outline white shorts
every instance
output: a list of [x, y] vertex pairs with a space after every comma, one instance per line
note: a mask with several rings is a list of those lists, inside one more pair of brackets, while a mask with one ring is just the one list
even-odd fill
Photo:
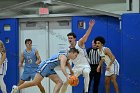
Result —
[[0, 66], [0, 75], [5, 75], [7, 70], [7, 62], [5, 62], [1, 65]]
[[105, 72], [105, 76], [118, 75], [119, 75], [119, 64], [116, 60], [110, 67], [110, 68], [109, 72], [107, 69]]
[[73, 67], [73, 69], [71, 70], [73, 70], [75, 75], [78, 76], [82, 74], [83, 76], [83, 71], [85, 71], [89, 73], [90, 73], [91, 69], [91, 68], [86, 66], [84, 67]]

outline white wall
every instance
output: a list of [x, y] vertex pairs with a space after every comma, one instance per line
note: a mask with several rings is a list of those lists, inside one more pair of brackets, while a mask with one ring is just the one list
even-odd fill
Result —
[[[56, 22], [52, 21], [54, 22], [49, 22], [49, 42], [50, 40], [49, 45], [49, 49], [50, 55], [51, 55], [55, 54], [59, 52], [59, 50], [66, 49], [67, 49], [69, 44], [68, 45], [67, 35], [70, 31], [71, 33], [71, 23], [70, 25], [69, 21], [67, 26], [60, 26], [60, 24], [62, 25], [67, 24], [67, 22]], [[56, 67], [55, 71], [57, 72], [60, 78], [64, 81], [66, 81], [66, 77], [65, 77], [60, 69], [60, 67]], [[50, 93], [53, 93], [53, 89], [55, 84], [51, 81], [50, 84], [50, 89], [51, 87]], [[66, 93], [72, 93], [72, 87], [69, 86]], [[68, 69], [67, 70], [68, 72]]]
[[[36, 48], [38, 50], [41, 57], [41, 60], [44, 60], [48, 58], [48, 38], [47, 40], [48, 36], [48, 23], [46, 22], [39, 22], [35, 23], [30, 23], [28, 24], [32, 26], [28, 27], [25, 25], [28, 23], [21, 23], [20, 26], [20, 52], [24, 50], [25, 48], [25, 39], [29, 38], [32, 39], [32, 45], [33, 45], [32, 47]], [[36, 87], [31, 87], [29, 88], [24, 89], [23, 88], [22, 93], [31, 93], [32, 90], [32, 93], [40, 93], [39, 89]], [[44, 78], [42, 82], [43, 85], [46, 91], [50, 90], [49, 89], [48, 87], [49, 85], [49, 81], [50, 83], [49, 79], [45, 78]], [[22, 73], [23, 72], [23, 68], [20, 68], [20, 77]], [[36, 24], [35, 26], [32, 24]]]
[[[44, 60], [48, 58], [52, 55], [57, 53], [60, 49], [64, 48], [68, 48], [67, 33], [71, 32], [71, 23], [69, 21], [65, 22], [60, 22], [61, 21], [58, 17], [58, 20], [56, 18], [55, 22], [54, 20], [45, 21], [41, 20], [41, 21], [38, 20], [34, 22], [34, 20], [33, 19], [32, 22], [30, 18], [30, 23], [28, 23], [28, 20], [26, 21], [22, 19], [22, 21], [20, 25], [20, 52], [24, 50], [22, 49], [25, 49], [25, 45], [24, 42], [26, 38], [31, 38], [33, 42], [33, 47], [37, 48], [41, 57], [42, 60]], [[42, 82], [43, 85], [46, 91], [46, 93], [53, 93], [53, 89], [55, 84], [49, 79], [48, 78], [44, 78]], [[32, 90], [32, 93], [40, 93], [39, 89], [36, 87], [30, 87], [32, 88], [27, 88], [22, 90], [21, 92], [24, 93], [31, 93]], [[66, 79], [59, 67], [58, 66], [55, 70], [59, 75], [62, 80], [65, 81]], [[72, 88], [73, 87], [69, 86], [67, 92], [65, 93], [72, 93]], [[21, 68], [20, 71], [20, 75], [22, 74], [23, 70], [23, 68]], [[65, 19], [68, 20], [70, 19]], [[67, 22], [68, 22], [68, 26], [67, 23]], [[60, 21], [58, 22], [56, 21]]]
[[127, 4], [126, 8], [127, 6], [127, 10], [130, 10], [130, 5], [132, 9], [131, 11], [134, 13], [139, 13], [140, 11], [140, 1], [138, 0], [132, 0], [132, 2], [129, 1], [131, 0], [126, 0], [126, 6]]
[[139, 13], [140, 11], [140, 0], [132, 0], [132, 11], [133, 11], [137, 13]]

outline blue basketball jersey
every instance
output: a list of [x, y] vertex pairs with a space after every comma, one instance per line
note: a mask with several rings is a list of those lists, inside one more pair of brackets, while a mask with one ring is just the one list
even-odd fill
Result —
[[32, 50], [29, 52], [28, 53], [26, 49], [24, 50], [24, 54], [25, 66], [23, 67], [38, 67], [37, 63], [36, 65], [37, 58], [35, 53], [35, 49], [33, 47]]
[[48, 64], [50, 62], [54, 62], [58, 61], [59, 54], [60, 55], [65, 55], [67, 58], [67, 52], [61, 51], [58, 52], [60, 53], [52, 55], [49, 59], [46, 60]]
[[[65, 55], [64, 52], [60, 52], [57, 54], [55, 54], [50, 57], [50, 58], [45, 61], [42, 61], [39, 65], [37, 72], [41, 74], [41, 76], [46, 77], [50, 76], [48, 75], [56, 74], [55, 70], [54, 69], [55, 67], [60, 65], [59, 56], [60, 55]], [[66, 56], [67, 56], [67, 55], [66, 54]]]

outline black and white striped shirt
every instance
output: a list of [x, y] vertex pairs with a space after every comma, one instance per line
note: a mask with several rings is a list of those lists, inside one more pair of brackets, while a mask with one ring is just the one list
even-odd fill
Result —
[[99, 64], [100, 59], [100, 55], [98, 53], [97, 49], [92, 48], [88, 48], [90, 49], [87, 49], [87, 53], [90, 60], [90, 63], [88, 64], [94, 64], [92, 65], [96, 64]]

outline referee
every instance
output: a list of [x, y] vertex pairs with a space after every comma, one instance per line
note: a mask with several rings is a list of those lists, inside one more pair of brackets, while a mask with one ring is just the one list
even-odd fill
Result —
[[100, 82], [101, 72], [102, 71], [98, 72], [96, 70], [99, 64], [100, 59], [101, 59], [98, 53], [96, 46], [94, 42], [94, 39], [92, 42], [92, 47], [88, 49], [87, 48], [87, 53], [90, 60], [90, 63], [89, 63], [91, 67], [90, 78], [89, 86], [89, 90], [87, 91], [90, 91], [90, 85], [91, 87], [92, 78], [94, 80], [94, 84], [92, 90], [93, 88], [93, 93], [98, 93], [98, 87]]

